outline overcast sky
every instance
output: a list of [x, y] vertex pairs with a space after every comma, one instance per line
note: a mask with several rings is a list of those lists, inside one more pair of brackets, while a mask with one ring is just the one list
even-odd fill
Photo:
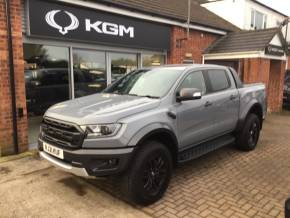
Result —
[[290, 16], [290, 0], [257, 0], [279, 11], [289, 16]]

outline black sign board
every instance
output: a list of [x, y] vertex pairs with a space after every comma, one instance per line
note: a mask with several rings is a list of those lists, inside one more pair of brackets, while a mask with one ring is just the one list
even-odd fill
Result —
[[284, 54], [284, 49], [282, 47], [273, 45], [268, 45], [265, 49], [265, 54], [277, 56], [283, 56]]
[[170, 46], [170, 26], [165, 25], [143, 20], [105, 12], [97, 10], [53, 1], [29, 0], [29, 9], [28, 13], [29, 19], [29, 29], [28, 31], [31, 36], [35, 36], [49, 38], [55, 38], [65, 40], [69, 40], [104, 44], [140, 48], [147, 48], [156, 50], [168, 50]]

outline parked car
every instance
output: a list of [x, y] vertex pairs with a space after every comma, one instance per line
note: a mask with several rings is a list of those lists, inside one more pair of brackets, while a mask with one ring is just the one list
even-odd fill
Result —
[[290, 107], [290, 72], [288, 71], [286, 71], [284, 83], [283, 99], [283, 105], [284, 107], [289, 109]]
[[134, 71], [121, 78], [101, 93], [57, 104], [48, 109], [44, 116], [39, 138], [39, 149], [41, 157], [64, 170], [79, 176], [120, 176], [124, 194], [132, 201], [142, 205], [148, 205], [160, 199], [166, 190], [172, 175], [172, 168], [178, 164], [191, 160], [226, 145], [233, 143], [240, 149], [247, 151], [255, 149], [266, 113], [265, 86], [260, 84], [243, 85], [235, 71], [227, 67], [212, 65], [175, 65], [153, 68], [147, 68]]

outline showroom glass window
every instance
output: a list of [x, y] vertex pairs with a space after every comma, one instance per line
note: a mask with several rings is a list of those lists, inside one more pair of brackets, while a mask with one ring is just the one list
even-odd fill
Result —
[[69, 73], [68, 69], [69, 63], [69, 49], [65, 47], [50, 46], [35, 44], [24, 44], [24, 53], [25, 75], [26, 97], [27, 108], [29, 119], [29, 143], [37, 142], [37, 134], [39, 130], [39, 125], [41, 121], [43, 113], [52, 105], [69, 99]]
[[165, 64], [165, 55], [157, 54], [142, 54], [142, 65], [143, 67], [160, 66]]
[[105, 52], [96, 51], [92, 50], [77, 49], [73, 49], [73, 63], [74, 85], [74, 93], [76, 98], [96, 93], [101, 91], [105, 88], [107, 84], [106, 71], [106, 63]]
[[111, 81], [113, 82], [124, 75], [136, 69], [137, 69], [137, 54], [118, 53], [112, 53], [110, 54], [111, 62]]

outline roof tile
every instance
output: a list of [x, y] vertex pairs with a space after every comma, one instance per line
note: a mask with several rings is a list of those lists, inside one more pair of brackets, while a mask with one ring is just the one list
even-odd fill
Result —
[[254, 30], [248, 31], [244, 31], [232, 32], [225, 36], [221, 38], [211, 45], [204, 53], [208, 54], [209, 53], [227, 53], [231, 52], [254, 51], [262, 51], [269, 43], [272, 39], [280, 30], [279, 28], [269, 28], [271, 29], [267, 29], [252, 31]]
[[[154, 15], [165, 17], [171, 19], [178, 20], [182, 22], [187, 22], [188, 0], [94, 0], [99, 3], [100, 2], [114, 6], [120, 7], [124, 7], [128, 9]], [[223, 30], [230, 31], [234, 31], [239, 30], [237, 27], [220, 17], [216, 15], [200, 5], [200, 0], [192, 0], [191, 13], [191, 23], [202, 25], [213, 28]]]

